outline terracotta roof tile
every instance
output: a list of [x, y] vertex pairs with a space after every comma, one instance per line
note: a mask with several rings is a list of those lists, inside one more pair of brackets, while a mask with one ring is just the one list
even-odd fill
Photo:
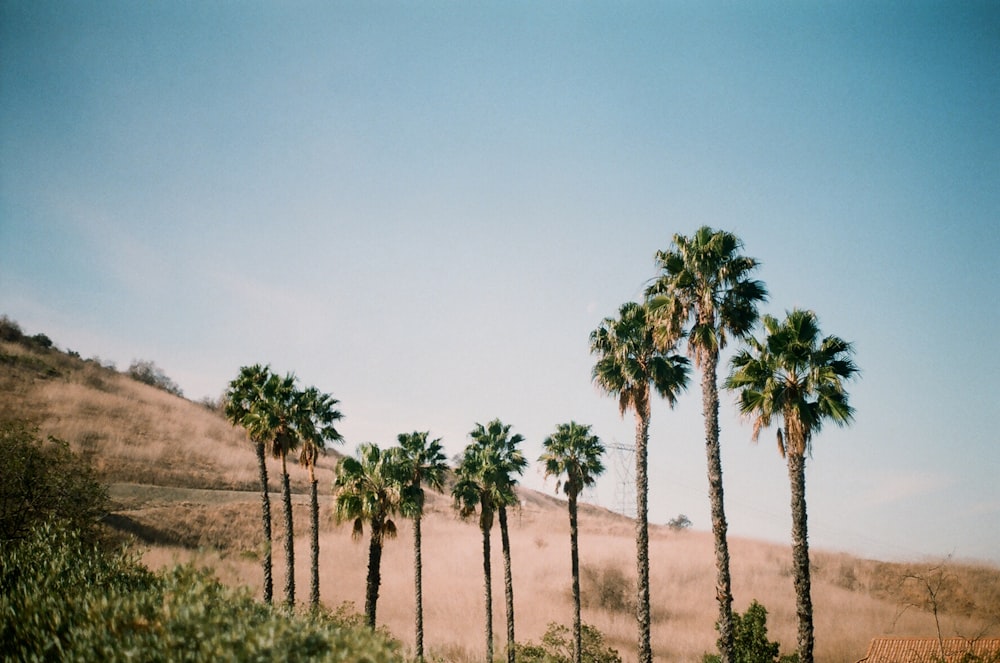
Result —
[[965, 654], [970, 653], [980, 656], [994, 656], [986, 660], [1000, 660], [1000, 639], [981, 639], [972, 641], [962, 638], [946, 638], [940, 641], [936, 638], [894, 638], [887, 637], [873, 639], [863, 663], [940, 663], [941, 648], [943, 643], [944, 658], [946, 663], [959, 663]]

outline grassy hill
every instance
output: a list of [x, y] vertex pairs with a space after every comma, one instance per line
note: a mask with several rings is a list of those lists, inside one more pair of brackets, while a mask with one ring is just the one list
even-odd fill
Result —
[[[223, 581], [259, 589], [261, 543], [256, 459], [242, 431], [233, 428], [216, 410], [142, 383], [91, 360], [60, 351], [45, 340], [26, 338], [0, 341], [0, 417], [35, 421], [42, 434], [58, 437], [89, 458], [108, 487], [113, 506], [106, 523], [139, 541], [147, 564], [155, 568], [187, 560], [213, 567]], [[1000, 634], [1000, 568], [951, 562], [900, 564], [814, 550], [813, 592], [818, 660], [854, 662], [863, 656], [871, 638], [882, 635], [937, 636], [928, 588], [934, 591], [942, 634], [974, 637]], [[446, 496], [432, 497], [423, 530], [425, 643], [430, 655], [458, 663], [481, 659], [483, 649], [482, 558], [477, 525], [457, 519]], [[650, 534], [654, 652], [657, 660], [695, 661], [715, 646], [714, 560], [711, 535], [652, 526]], [[549, 622], [571, 623], [568, 526], [564, 502], [530, 491], [522, 491], [522, 507], [512, 516], [512, 551], [518, 641], [539, 640]], [[605, 510], [590, 506], [581, 512], [581, 557], [585, 621], [601, 630], [626, 661], [634, 660], [635, 621], [630, 611], [634, 593], [633, 522]], [[731, 548], [736, 610], [743, 611], [754, 598], [767, 607], [769, 631], [787, 653], [794, 649], [796, 627], [790, 551], [782, 546], [734, 537]], [[336, 454], [321, 459], [318, 472], [323, 503], [321, 542], [321, 597], [332, 608], [346, 601], [363, 604], [367, 545], [352, 540], [349, 526], [337, 526], [331, 518], [330, 497]], [[400, 523], [398, 540], [388, 542], [384, 554], [378, 620], [406, 645], [413, 644], [412, 535], [408, 523]], [[308, 588], [307, 473], [293, 463], [290, 472], [296, 497], [297, 585]], [[495, 633], [502, 639], [503, 623], [502, 567], [496, 545], [494, 569]], [[275, 587], [281, 587], [284, 565], [279, 544], [274, 546]], [[282, 517], [274, 508], [275, 539], [282, 537]], [[271, 467], [273, 491], [278, 487], [276, 464]]]

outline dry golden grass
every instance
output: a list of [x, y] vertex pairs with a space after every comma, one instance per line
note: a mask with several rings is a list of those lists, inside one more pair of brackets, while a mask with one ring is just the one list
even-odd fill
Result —
[[[482, 660], [484, 629], [481, 535], [475, 524], [455, 519], [442, 498], [424, 521], [424, 577], [425, 643], [430, 653], [456, 663]], [[714, 649], [717, 606], [714, 600], [715, 573], [711, 534], [695, 532], [675, 533], [659, 528], [651, 536], [653, 647], [657, 661], [695, 661]], [[568, 529], [559, 511], [526, 509], [510, 521], [518, 641], [539, 640], [549, 622], [571, 623]], [[853, 662], [862, 657], [872, 637], [883, 635], [935, 635], [934, 619], [926, 611], [904, 610], [897, 598], [838, 587], [823, 566], [828, 557], [841, 565], [850, 557], [820, 554], [813, 588], [817, 641], [817, 661]], [[769, 608], [769, 634], [788, 652], [794, 650], [796, 626], [788, 550], [769, 544], [735, 538], [731, 541], [736, 609], [742, 611], [755, 598]], [[362, 608], [367, 560], [367, 539], [353, 542], [348, 526], [337, 527], [328, 521], [321, 536], [321, 589], [323, 602], [334, 608], [347, 600]], [[401, 522], [399, 537], [385, 545], [378, 620], [409, 647], [413, 642], [413, 601], [412, 538], [410, 524]], [[612, 570], [630, 583], [624, 595], [631, 600], [635, 580], [632, 532], [610, 515], [583, 519], [581, 537], [581, 563], [584, 569]], [[225, 581], [257, 588], [260, 582], [259, 563], [246, 557], [151, 546], [145, 559], [153, 565], [192, 560], [213, 566]], [[626, 661], [634, 661], [636, 626], [631, 612], [600, 607], [600, 585], [584, 582], [584, 620], [600, 629]], [[499, 652], [505, 639], [502, 562], [498, 536], [494, 536], [493, 561], [494, 634]], [[944, 622], [947, 634], [978, 635], [987, 624], [982, 616], [947, 613]], [[301, 594], [308, 585], [308, 541], [298, 538], [296, 583]], [[955, 576], [989, 577], [995, 589], [1000, 583], [997, 569], [953, 566]], [[275, 584], [281, 588], [284, 566], [279, 546], [275, 546]], [[898, 580], [906, 568], [896, 564], [894, 577]]]
[[[34, 418], [43, 432], [66, 440], [90, 457], [111, 485], [114, 523], [145, 540], [145, 559], [153, 568], [186, 561], [212, 566], [224, 581], [260, 590], [260, 507], [255, 458], [244, 435], [212, 411], [84, 361], [54, 352], [33, 354], [11, 344], [0, 344], [0, 385], [6, 394], [1, 415]], [[933, 617], [919, 606], [922, 591], [905, 576], [937, 573], [932, 564], [910, 565], [857, 559], [848, 555], [813, 551], [813, 593], [818, 661], [854, 662], [863, 656], [872, 637], [884, 635], [936, 636]], [[423, 529], [425, 644], [430, 654], [453, 663], [482, 660], [484, 630], [481, 535], [475, 523], [457, 520], [445, 496], [435, 496], [429, 503]], [[697, 661], [715, 646], [715, 568], [711, 534], [651, 527], [650, 538], [653, 648], [657, 661]], [[510, 515], [518, 641], [539, 640], [549, 622], [571, 623], [568, 525], [564, 502], [525, 490], [523, 508]], [[635, 661], [634, 523], [604, 510], [585, 506], [581, 514], [580, 542], [585, 621], [601, 630], [626, 661]], [[736, 610], [743, 611], [754, 598], [767, 607], [769, 633], [787, 653], [794, 649], [796, 625], [789, 548], [735, 537], [730, 541]], [[368, 541], [352, 541], [349, 526], [337, 526], [330, 517], [330, 490], [335, 456], [321, 462], [321, 596], [330, 608], [347, 601], [363, 607]], [[1000, 627], [1000, 569], [949, 563], [940, 602], [944, 635], [996, 636]], [[399, 522], [399, 537], [384, 548], [378, 621], [409, 647], [413, 642], [413, 603], [412, 530], [409, 523]], [[295, 491], [296, 579], [300, 598], [308, 594], [309, 553], [305, 471], [290, 467]], [[503, 573], [499, 534], [493, 531], [494, 633], [499, 653], [505, 641]], [[275, 590], [283, 587], [282, 545], [274, 544]], [[272, 494], [275, 542], [284, 535], [278, 494]], [[277, 462], [270, 461], [271, 489], [277, 488]]]

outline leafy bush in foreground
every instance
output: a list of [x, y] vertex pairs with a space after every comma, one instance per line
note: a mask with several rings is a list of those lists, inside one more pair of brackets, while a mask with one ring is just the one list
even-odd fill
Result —
[[51, 437], [43, 442], [36, 427], [24, 421], [1, 421], [0, 426], [0, 456], [4, 465], [0, 473], [0, 543], [25, 537], [35, 525], [50, 519], [57, 519], [72, 528], [85, 533], [88, 538], [95, 538], [97, 521], [105, 512], [107, 501], [106, 490], [97, 480], [92, 467], [71, 451], [67, 443]]
[[45, 525], [35, 529], [29, 537], [0, 549], [0, 649], [15, 660], [108, 661], [349, 661], [355, 663], [385, 663], [402, 661], [397, 644], [368, 629], [347, 625], [326, 614], [299, 615], [255, 601], [247, 590], [236, 590], [223, 586], [208, 572], [184, 565], [163, 573], [152, 574], [127, 552], [107, 553], [83, 541], [71, 531]]
[[[516, 646], [515, 658], [518, 663], [571, 663], [573, 659], [573, 634], [570, 628], [556, 623], [549, 623], [540, 645], [528, 644]], [[582, 624], [581, 635], [581, 658], [584, 663], [621, 663], [622, 659], [616, 650], [605, 645], [603, 636], [599, 630], [586, 624]]]

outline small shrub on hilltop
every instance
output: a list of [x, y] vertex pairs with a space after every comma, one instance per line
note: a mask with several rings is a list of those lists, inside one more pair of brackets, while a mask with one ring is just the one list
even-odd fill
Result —
[[[515, 660], [519, 663], [571, 663], [573, 659], [573, 636], [571, 628], [550, 622], [540, 645], [531, 644], [515, 645]], [[616, 649], [605, 646], [603, 634], [594, 627], [583, 623], [581, 631], [581, 658], [584, 663], [621, 663], [622, 659]]]
[[692, 521], [684, 514], [678, 514], [678, 516], [668, 521], [667, 526], [673, 531], [677, 532], [686, 530], [692, 526]]
[[146, 360], [134, 360], [127, 370], [128, 375], [135, 380], [162, 390], [177, 396], [184, 396], [181, 388], [171, 379], [154, 362]]
[[143, 567], [135, 556], [124, 551], [109, 553], [83, 541], [72, 531], [45, 524], [32, 530], [30, 536], [0, 550], [0, 649], [15, 660], [110, 661], [242, 661], [255, 660], [308, 661], [349, 661], [359, 663], [402, 663], [398, 644], [366, 628], [343, 624], [327, 613], [300, 615], [255, 601], [246, 590], [235, 590], [222, 585], [207, 571], [188, 565], [155, 575]]
[[[798, 654], [779, 656], [780, 643], [768, 640], [766, 621], [767, 612], [764, 606], [754, 600], [743, 615], [733, 612], [735, 642], [734, 643], [734, 663], [798, 663]], [[720, 663], [721, 657], [716, 654], [705, 654], [701, 663]]]

